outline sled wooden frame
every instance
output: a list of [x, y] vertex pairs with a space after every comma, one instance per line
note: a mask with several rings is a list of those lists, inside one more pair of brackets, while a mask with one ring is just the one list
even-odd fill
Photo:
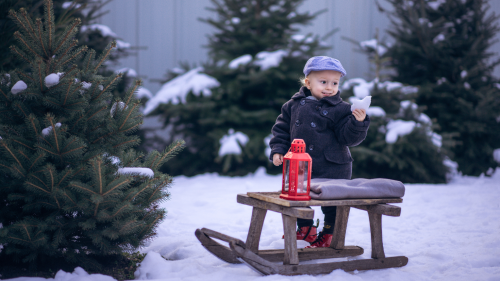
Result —
[[[207, 250], [219, 258], [230, 263], [239, 263], [243, 262], [255, 270], [265, 275], [275, 274], [288, 275], [315, 274], [327, 274], [337, 269], [342, 269], [346, 271], [379, 269], [405, 266], [409, 262], [406, 256], [385, 257], [382, 238], [382, 215], [400, 217], [401, 208], [387, 203], [402, 203], [402, 198], [323, 200], [297, 201], [291, 201], [280, 199], [279, 192], [249, 192], [248, 194], [237, 194], [237, 202], [253, 207], [252, 215], [248, 235], [245, 242], [230, 236], [205, 228], [195, 230], [195, 234], [198, 239]], [[330, 248], [297, 249], [296, 234], [296, 218], [313, 219], [314, 211], [307, 206], [337, 206], [337, 215], [332, 242]], [[371, 259], [361, 259], [336, 262], [312, 264], [299, 264], [299, 261], [357, 256], [364, 253], [364, 249], [357, 246], [345, 246], [345, 237], [350, 207], [367, 211], [370, 225], [372, 250]], [[265, 216], [268, 210], [277, 212], [282, 214], [284, 232], [285, 246], [283, 250], [259, 250], [258, 247]], [[229, 247], [223, 245], [211, 238], [213, 238], [227, 242]], [[283, 260], [283, 264], [275, 263]]]

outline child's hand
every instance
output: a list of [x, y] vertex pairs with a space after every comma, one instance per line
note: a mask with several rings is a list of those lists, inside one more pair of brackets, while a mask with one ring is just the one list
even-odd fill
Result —
[[283, 160], [283, 155], [277, 153], [273, 155], [273, 164], [276, 166], [278, 166], [282, 164]]
[[355, 109], [352, 113], [355, 117], [357, 121], [363, 122], [365, 120], [366, 114], [366, 110], [362, 109]]

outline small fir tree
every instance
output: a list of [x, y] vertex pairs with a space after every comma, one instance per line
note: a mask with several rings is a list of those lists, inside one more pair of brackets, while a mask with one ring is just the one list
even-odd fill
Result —
[[[167, 212], [157, 206], [169, 196], [166, 190], [172, 178], [158, 171], [159, 167], [183, 148], [183, 141], [174, 142], [161, 153], [154, 151], [145, 156], [133, 149], [139, 142], [135, 133], [142, 122], [142, 117], [138, 110], [140, 103], [133, 97], [140, 80], [123, 94], [112, 90], [123, 75], [102, 76], [97, 73], [112, 51], [113, 42], [96, 61], [96, 52], [84, 46], [79, 47], [75, 37], [81, 21], [75, 18], [60, 36], [56, 35], [53, 1], [44, 0], [44, 19], [31, 20], [24, 9], [9, 13], [20, 29], [15, 35], [19, 45], [11, 47], [12, 53], [30, 67], [29, 71], [17, 70], [0, 74], [0, 178], [0, 244], [4, 245], [0, 253], [0, 265], [2, 273], [27, 267], [31, 270], [46, 268], [56, 270], [64, 265], [79, 265], [89, 269], [98, 268], [105, 257], [118, 254], [128, 249], [137, 247], [154, 235], [154, 230]], [[83, 61], [80, 67], [73, 63]]]
[[[298, 31], [296, 27], [310, 23], [318, 14], [300, 13], [296, 9], [303, 1], [256, 0], [252, 2], [237, 0], [212, 0], [214, 7], [209, 9], [217, 13], [217, 19], [202, 19], [217, 30], [209, 39], [208, 47], [211, 60], [204, 65], [204, 72], [216, 79], [221, 84], [209, 94], [196, 95], [192, 93], [188, 95], [185, 102], [162, 104], [150, 115], [159, 115], [164, 121], [165, 126], [171, 126], [170, 138], [181, 136], [186, 140], [188, 149], [182, 152], [183, 165], [175, 166], [166, 164], [166, 169], [173, 174], [193, 175], [206, 172], [216, 172], [229, 175], [243, 175], [254, 171], [260, 166], [268, 167], [268, 172], [279, 173], [281, 169], [274, 167], [268, 159], [269, 155], [266, 151], [268, 137], [282, 106], [300, 87], [299, 81], [305, 61], [319, 52], [327, 49], [321, 42], [319, 37], [309, 34], [305, 36], [293, 35]], [[221, 139], [238, 139], [237, 144], [241, 152], [224, 154], [221, 150]]]
[[420, 90], [415, 102], [424, 107], [424, 112], [436, 121], [438, 133], [454, 135], [455, 142], [450, 152], [451, 158], [459, 164], [459, 170], [466, 175], [478, 175], [498, 166], [493, 157], [493, 151], [500, 146], [500, 120], [497, 115], [500, 110], [500, 89], [496, 86], [499, 80], [492, 75], [493, 69], [500, 63], [500, 59], [491, 60], [495, 54], [490, 49], [494, 42], [494, 37], [499, 31], [498, 16], [489, 12], [486, 0], [409, 1], [405, 0], [388, 0], [395, 9], [390, 14], [392, 18], [392, 27], [388, 34], [396, 41], [386, 54], [392, 58], [391, 63], [395, 70], [394, 80], [413, 85], [418, 85]]

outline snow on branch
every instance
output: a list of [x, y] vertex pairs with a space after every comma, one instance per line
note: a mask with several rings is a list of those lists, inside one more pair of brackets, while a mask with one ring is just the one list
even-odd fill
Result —
[[125, 174], [137, 175], [146, 176], [152, 178], [154, 177], [154, 171], [148, 168], [136, 167], [125, 167], [123, 168], [119, 168], [117, 172], [117, 174], [127, 175]]
[[221, 157], [228, 154], [234, 154], [238, 155], [242, 153], [241, 148], [238, 143], [238, 142], [242, 144], [241, 145], [245, 146], [249, 139], [248, 136], [241, 132], [236, 132], [235, 133], [233, 129], [228, 130], [228, 135], [224, 135], [220, 140], [221, 147], [220, 148], [218, 154]]
[[20, 80], [19, 80], [11, 89], [12, 94], [18, 94], [20, 92], [25, 91], [23, 90], [27, 89], [27, 85], [24, 81]]
[[256, 57], [258, 60], [254, 62], [254, 64], [260, 66], [261, 70], [264, 71], [270, 68], [278, 66], [281, 62], [283, 57], [287, 55], [287, 51], [283, 50], [277, 50], [273, 52], [271, 52], [263, 51], [256, 54]]
[[228, 67], [231, 69], [236, 69], [241, 65], [245, 65], [249, 63], [252, 59], [252, 57], [250, 54], [246, 54], [246, 55], [241, 56], [232, 60], [229, 64]]
[[391, 144], [396, 142], [399, 136], [402, 136], [410, 134], [413, 130], [416, 125], [416, 122], [414, 121], [394, 120], [390, 120], [386, 127], [387, 129], [386, 138], [386, 142]]
[[210, 88], [218, 87], [220, 84], [215, 78], [200, 72], [204, 71], [202, 67], [198, 67], [191, 70], [186, 73], [175, 78], [164, 84], [154, 97], [149, 100], [146, 104], [143, 113], [146, 115], [153, 111], [157, 107], [161, 104], [171, 102], [176, 105], [179, 101], [185, 103], [187, 94], [190, 92], [198, 96], [202, 93], [207, 96], [211, 95]]

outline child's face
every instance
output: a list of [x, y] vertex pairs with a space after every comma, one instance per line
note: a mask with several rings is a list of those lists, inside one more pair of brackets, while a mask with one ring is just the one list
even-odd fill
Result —
[[305, 80], [306, 87], [311, 91], [312, 95], [318, 99], [322, 99], [324, 97], [333, 96], [337, 94], [340, 80], [341, 76], [341, 73], [336, 71], [330, 70], [324, 70], [322, 71], [315, 71], [311, 72]]

